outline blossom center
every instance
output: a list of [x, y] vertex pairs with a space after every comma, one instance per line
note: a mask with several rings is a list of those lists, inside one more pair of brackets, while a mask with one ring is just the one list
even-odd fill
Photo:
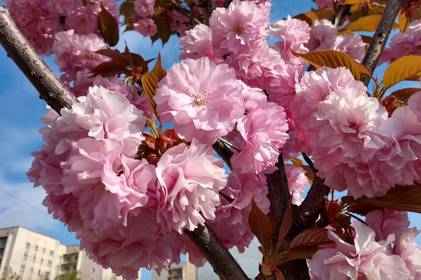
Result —
[[349, 121], [348, 123], [348, 127], [356, 131], [357, 133], [359, 130], [359, 124], [358, 126], [357, 122], [353, 121]]
[[237, 35], [243, 35], [245, 32], [245, 30], [243, 26], [239, 25], [237, 27], [236, 25], [235, 32]]
[[197, 106], [202, 106], [206, 105], [209, 100], [209, 93], [206, 91], [198, 93], [197, 93], [192, 96], [193, 100], [193, 103]]

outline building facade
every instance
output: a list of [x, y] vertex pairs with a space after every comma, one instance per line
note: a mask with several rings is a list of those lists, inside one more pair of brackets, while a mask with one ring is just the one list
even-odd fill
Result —
[[154, 270], [153, 276], [153, 280], [196, 280], [198, 279], [197, 272], [197, 267], [191, 263], [187, 260], [178, 264], [171, 265], [169, 269], [168, 270], [164, 270], [159, 274], [155, 271]]
[[84, 280], [111, 280], [124, 279], [121, 277], [114, 275], [110, 269], [105, 269], [87, 257], [85, 252], [80, 250], [79, 246], [66, 246], [60, 243], [60, 241], [42, 234], [27, 229], [22, 227], [12, 227], [0, 229], [0, 277], [27, 280], [55, 280], [61, 276], [73, 274], [79, 279]]

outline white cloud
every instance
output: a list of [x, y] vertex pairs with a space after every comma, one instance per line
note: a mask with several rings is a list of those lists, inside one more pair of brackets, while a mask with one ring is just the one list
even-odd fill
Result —
[[16, 183], [6, 179], [0, 175], [0, 227], [4, 227], [20, 225], [33, 229], [44, 230], [51, 229], [58, 224], [48, 213], [47, 209], [42, 205], [42, 201], [45, 196], [45, 194], [42, 188], [33, 188], [31, 183]]

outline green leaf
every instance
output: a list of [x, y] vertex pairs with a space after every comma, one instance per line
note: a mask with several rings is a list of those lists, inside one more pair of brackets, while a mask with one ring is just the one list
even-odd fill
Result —
[[348, 68], [357, 80], [359, 80], [363, 74], [365, 76], [370, 76], [370, 71], [363, 65], [354, 60], [350, 56], [343, 52], [332, 50], [323, 50], [319, 51], [316, 51], [303, 54], [294, 52], [295, 55], [300, 57], [304, 59], [315, 67], [317, 68], [325, 66], [332, 68], [344, 67]]
[[409, 56], [404, 56], [390, 64], [386, 70], [384, 74], [383, 82], [385, 89], [389, 88], [394, 85], [404, 80], [410, 79], [415, 76], [418, 76], [421, 71], [421, 56], [413, 55], [407, 55]]
[[363, 197], [356, 199], [349, 196], [343, 197], [342, 200], [344, 203], [348, 204], [348, 211], [364, 215], [374, 210], [379, 209], [389, 209], [401, 211], [407, 211], [412, 212], [421, 213], [421, 185], [415, 185], [411, 186], [398, 186], [388, 191], [384, 196], [371, 198]]
[[250, 212], [248, 221], [251, 229], [254, 234], [257, 238], [266, 252], [270, 248], [273, 232], [273, 224], [271, 218], [263, 213], [257, 206], [253, 200], [252, 207]]
[[98, 13], [97, 18], [97, 22], [99, 30], [106, 43], [111, 46], [116, 46], [119, 41], [119, 28], [118, 24], [117, 19], [112, 16], [104, 6], [102, 2], [101, 4], [101, 11]]
[[154, 67], [151, 71], [143, 75], [142, 75], [141, 79], [143, 91], [149, 103], [155, 114], [156, 116], [156, 104], [154, 100], [154, 95], [155, 97], [157, 87], [159, 82], [166, 76], [166, 72], [161, 63], [161, 58], [159, 55], [158, 58]]

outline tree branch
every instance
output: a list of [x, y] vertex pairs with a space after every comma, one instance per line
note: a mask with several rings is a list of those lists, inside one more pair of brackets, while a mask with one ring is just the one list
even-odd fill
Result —
[[250, 280], [233, 257], [220, 241], [215, 234], [209, 227], [200, 226], [192, 232], [190, 231], [185, 231], [185, 234], [198, 246], [209, 262], [213, 268], [216, 274], [223, 280]]
[[[58, 112], [63, 108], [70, 108], [75, 102], [75, 98], [63, 85], [49, 68], [38, 56], [30, 45], [17, 28], [5, 7], [0, 7], [0, 42], [6, 50], [8, 54], [14, 61], [40, 94], [41, 98], [45, 100], [48, 105]], [[207, 258], [221, 279], [230, 280], [249, 280], [239, 265], [213, 232], [208, 228], [202, 226], [192, 232], [185, 232], [197, 245]]]
[[274, 216], [275, 225], [273, 237], [274, 244], [276, 244], [277, 239], [284, 214], [288, 206], [291, 197], [289, 191], [287, 176], [286, 177], [285, 171], [283, 155], [281, 152], [278, 157], [278, 163], [276, 164], [277, 170], [271, 174], [267, 175], [267, 185], [269, 190], [268, 195], [270, 202], [270, 213]]
[[[389, 36], [391, 31], [397, 15], [402, 5], [409, 0], [389, 0], [386, 5], [386, 7], [376, 31], [373, 37], [373, 39], [363, 60], [363, 63], [370, 71], [372, 73], [376, 67], [380, 56], [384, 48]], [[367, 77], [363, 77], [363, 82], [367, 85], [371, 79]]]
[[25, 75], [31, 82], [40, 94], [40, 97], [45, 100], [48, 105], [58, 112], [59, 112], [62, 107], [70, 108], [75, 101], [75, 97], [67, 90], [43, 61], [38, 56], [30, 45], [29, 43], [19, 31], [5, 7], [0, 7], [0, 42], [3, 46], [8, 54]]

